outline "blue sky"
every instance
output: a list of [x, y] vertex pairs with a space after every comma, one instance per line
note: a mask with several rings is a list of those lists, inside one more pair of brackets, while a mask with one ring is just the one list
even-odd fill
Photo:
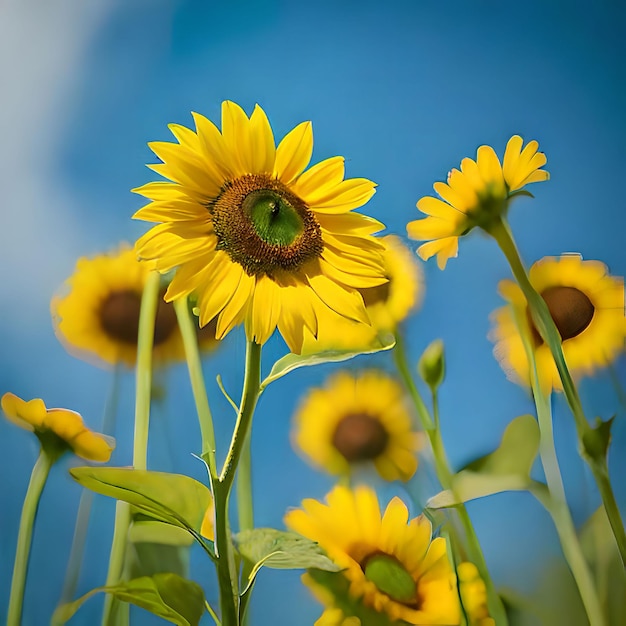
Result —
[[[128, 190], [152, 179], [147, 141], [170, 139], [167, 123], [191, 124], [190, 110], [219, 121], [220, 101], [231, 98], [250, 112], [257, 101], [266, 110], [278, 139], [302, 120], [313, 120], [315, 161], [338, 154], [346, 157], [347, 176], [372, 178], [380, 186], [365, 211], [383, 221], [390, 231], [404, 236], [406, 222], [417, 217], [415, 202], [481, 144], [492, 144], [500, 155], [511, 134], [537, 139], [547, 155], [551, 182], [534, 186], [535, 200], [519, 199], [510, 216], [524, 258], [530, 263], [544, 255], [573, 251], [606, 262], [614, 274], [624, 275], [626, 218], [620, 187], [626, 156], [625, 8], [616, 2], [416, 2], [240, 2], [234, 3], [153, 1], [121, 2], [58, 0], [40, 7], [12, 0], [0, 8], [0, 61], [3, 79], [0, 158], [5, 226], [0, 232], [0, 258], [5, 266], [3, 295], [0, 304], [0, 389], [80, 411], [93, 427], [99, 426], [112, 375], [69, 357], [54, 337], [49, 316], [49, 299], [72, 271], [77, 257], [101, 252], [143, 234], [147, 225], [129, 219], [142, 202]], [[488, 314], [501, 303], [494, 287], [509, 273], [494, 243], [474, 233], [461, 241], [460, 255], [441, 273], [432, 261], [425, 265], [426, 295], [422, 309], [408, 324], [407, 335], [413, 361], [433, 338], [442, 337], [447, 345], [448, 375], [441, 399], [444, 436], [453, 464], [461, 464], [491, 449], [512, 417], [532, 410], [524, 391], [508, 383], [490, 352]], [[279, 526], [284, 511], [306, 497], [323, 497], [332, 482], [307, 466], [289, 447], [290, 414], [308, 385], [320, 383], [332, 368], [299, 371], [268, 390], [259, 407], [253, 436], [258, 524]], [[471, 509], [496, 581], [522, 589], [531, 589], [545, 555], [559, 555], [556, 538], [540, 507], [522, 493], [476, 502]], [[33, 576], [27, 589], [26, 623], [43, 624], [57, 601], [79, 493], [64, 471], [74, 462], [68, 459], [54, 473], [44, 495], [33, 550]], [[155, 408], [152, 467], [202, 476], [202, 469], [191, 456], [199, 447], [189, 388], [183, 366], [162, 375], [168, 389], [165, 401]], [[4, 478], [0, 516], [0, 610], [4, 613], [21, 501], [37, 451], [31, 437], [3, 421], [0, 425], [0, 473]], [[263, 574], [253, 608], [253, 624], [310, 624], [319, 611], [292, 573]], [[555, 401], [555, 426], [575, 521], [581, 523], [599, 503], [589, 476], [579, 460], [570, 418], [560, 397]], [[212, 381], [219, 372], [234, 395], [238, 395], [245, 340], [237, 331], [205, 365], [221, 440], [228, 438], [231, 415]], [[81, 591], [102, 583], [111, 530], [112, 504], [98, 500]], [[607, 373], [581, 386], [588, 414], [609, 417], [618, 405]], [[115, 463], [129, 464], [132, 405], [132, 375], [122, 379]], [[626, 460], [616, 458], [626, 444], [623, 407], [615, 427], [612, 472], [624, 475]], [[265, 349], [265, 368], [285, 351], [277, 337]], [[349, 367], [391, 366], [388, 356], [355, 360]], [[286, 618], [281, 602], [290, 596], [299, 616]], [[194, 574], [201, 583], [209, 568], [194, 556]], [[92, 600], [76, 623], [98, 614], [98, 600]], [[626, 505], [626, 487], [617, 485], [621, 505]], [[622, 358], [616, 372], [624, 381], [626, 366]]]

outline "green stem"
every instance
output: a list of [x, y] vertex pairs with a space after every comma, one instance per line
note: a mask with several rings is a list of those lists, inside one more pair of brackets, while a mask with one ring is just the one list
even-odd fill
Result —
[[561, 543], [564, 555], [571, 570], [577, 585], [591, 626], [603, 626], [604, 620], [599, 600], [588, 565], [584, 557], [567, 503], [555, 447], [549, 398], [543, 395], [535, 372], [533, 379], [533, 392], [535, 400], [540, 431], [540, 455], [550, 495], [548, 511], [552, 518]]
[[252, 491], [252, 474], [251, 469], [252, 465], [251, 452], [251, 437], [249, 433], [244, 443], [237, 471], [237, 484], [236, 488], [240, 531], [249, 530], [254, 529], [254, 515]]
[[[429, 439], [433, 454], [436, 472], [441, 485], [444, 489], [451, 490], [453, 474], [447, 458], [439, 426], [439, 411], [436, 391], [433, 391], [433, 418], [431, 416], [411, 374], [401, 336], [397, 334], [396, 339], [396, 344], [393, 350], [396, 366], [415, 405], [420, 422]], [[489, 611], [498, 626], [505, 626], [508, 622], [504, 608], [495, 588], [487, 567], [482, 550], [464, 503], [460, 503], [457, 508], [466, 537], [470, 558], [477, 568], [487, 588]]]
[[[152, 379], [152, 354], [156, 314], [158, 305], [158, 296], [160, 284], [160, 275], [156, 272], [151, 272], [146, 281], [141, 301], [137, 346], [134, 439], [133, 452], [133, 465], [135, 469], [143, 470], [147, 469], [147, 453]], [[109, 586], [117, 584], [123, 575], [124, 561], [127, 545], [127, 536], [131, 521], [130, 506], [124, 502], [117, 502], [114, 532], [110, 555], [106, 584]], [[104, 607], [102, 625], [106, 626], [114, 622], [110, 621], [118, 614], [118, 600], [107, 593]]]
[[253, 415], [260, 393], [261, 371], [261, 346], [249, 340], [247, 344], [244, 382], [241, 402], [229, 450], [218, 480], [214, 486], [216, 516], [215, 543], [218, 556], [217, 569], [222, 610], [222, 621], [224, 626], [238, 626], [240, 620], [239, 591], [238, 578], [234, 562], [234, 551], [228, 527], [228, 502], [236, 471], [247, 441], [250, 436]]
[[183, 341], [188, 369], [201, 432], [202, 446], [202, 458], [207, 464], [212, 481], [217, 480], [217, 470], [215, 453], [216, 447], [214, 428], [203, 374], [196, 330], [189, 307], [188, 298], [182, 298], [173, 302]]
[[602, 444], [597, 442], [598, 434], [588, 423], [583, 410], [579, 395], [564, 358], [560, 336], [544, 300], [534, 288], [531, 283], [516, 246], [508, 224], [503, 220], [499, 220], [490, 228], [489, 233], [496, 241], [503, 252], [520, 287], [527, 301], [534, 325], [551, 352], [563, 385], [563, 390], [574, 419], [578, 436], [580, 453], [591, 469], [599, 490], [609, 521], [619, 549], [623, 565], [626, 567], [626, 532], [610, 481], [606, 456]]
[[21, 622], [24, 594], [34, 523], [42, 492], [51, 468], [55, 459], [42, 449], [33, 469], [23, 504], [18, 535], [7, 617], [7, 626], [19, 626]]

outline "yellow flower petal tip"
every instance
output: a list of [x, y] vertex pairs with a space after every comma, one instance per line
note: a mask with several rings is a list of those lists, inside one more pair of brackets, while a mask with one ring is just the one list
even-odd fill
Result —
[[113, 438], [92, 431], [86, 427], [80, 414], [70, 410], [57, 408], [47, 409], [42, 399], [36, 399], [25, 401], [14, 394], [8, 392], [3, 395], [1, 402], [2, 409], [8, 419], [17, 425], [38, 435], [42, 440], [49, 435], [54, 435], [57, 448], [65, 447], [83, 459], [98, 462], [108, 462], [116, 443]]
[[[335, 563], [344, 569], [338, 574], [347, 578], [351, 600], [360, 602], [374, 612], [382, 614], [389, 620], [409, 624], [460, 624], [461, 616], [455, 576], [450, 563], [446, 539], [440, 538], [432, 539], [430, 522], [423, 515], [410, 520], [407, 506], [398, 498], [393, 498], [382, 513], [375, 491], [369, 487], [361, 486], [354, 489], [338, 486], [327, 495], [325, 504], [311, 499], [302, 501], [302, 508], [288, 512], [285, 518], [286, 525], [293, 530], [318, 543]], [[325, 590], [320, 594], [314, 585], [314, 590], [328, 610], [336, 612], [339, 602]]]
[[462, 160], [460, 169], [454, 169], [448, 174], [447, 181], [435, 183], [434, 188], [439, 197], [425, 196], [418, 201], [417, 208], [427, 217], [407, 223], [407, 233], [411, 239], [428, 241], [418, 249], [418, 254], [424, 261], [436, 255], [439, 268], [443, 270], [449, 259], [458, 256], [458, 239], [477, 226], [487, 231], [506, 214], [510, 202], [527, 184], [549, 180], [549, 173], [541, 168], [546, 164], [547, 160], [544, 153], [538, 152], [538, 142], [530, 141], [524, 148], [522, 138], [515, 134], [507, 144], [502, 164], [491, 146], [482, 146], [478, 148], [475, 160], [468, 158]]
[[309, 167], [313, 146], [312, 123], [304, 121], [287, 134], [277, 146], [266, 113], [257, 105], [249, 118], [238, 104], [223, 102], [221, 130], [202, 115], [194, 114], [195, 130], [176, 125], [171, 128], [177, 143], [155, 142], [149, 145], [162, 162], [149, 167], [168, 180], [146, 184], [135, 191], [151, 201], [134, 215], [139, 219], [160, 223], [138, 240], [136, 246], [140, 259], [154, 262], [160, 272], [177, 269], [165, 297], [169, 302], [192, 292], [197, 294], [202, 326], [215, 319], [219, 339], [239, 324], [244, 324], [248, 339], [263, 345], [277, 328], [292, 352], [301, 353], [305, 327], [314, 335], [335, 316], [367, 325], [368, 319], [360, 290], [385, 283], [381, 245], [372, 235], [383, 227], [379, 222], [352, 211], [366, 203], [374, 193], [374, 183], [366, 179], [345, 179], [344, 159], [336, 156]]
[[[139, 321], [142, 294], [150, 273], [154, 268], [154, 262], [140, 263], [133, 248], [124, 243], [110, 253], [79, 259], [74, 272], [68, 279], [61, 293], [52, 299], [51, 312], [56, 335], [68, 352], [93, 364], [108, 367], [119, 365], [134, 367], [136, 362]], [[185, 359], [184, 348], [173, 305], [163, 300], [164, 288], [156, 312], [153, 354], [153, 361], [157, 366]], [[216, 348], [215, 323], [202, 329], [197, 327], [199, 347], [203, 352]]]
[[363, 372], [357, 376], [347, 372], [340, 372], [331, 377], [323, 388], [313, 388], [303, 400], [294, 417], [293, 444], [311, 463], [335, 475], [349, 475], [355, 466], [367, 463], [372, 464], [384, 480], [409, 480], [416, 472], [418, 465], [417, 453], [421, 444], [420, 435], [412, 427], [412, 418], [403, 388], [396, 380], [379, 371], [372, 370]]
[[[571, 374], [576, 379], [593, 375], [597, 370], [610, 364], [624, 351], [626, 344], [626, 318], [624, 314], [624, 278], [609, 275], [607, 267], [599, 261], [583, 260], [580, 255], [569, 254], [558, 257], [546, 257], [532, 265], [529, 274], [530, 282], [546, 303], [561, 336], [563, 353]], [[562, 383], [550, 351], [531, 322], [526, 301], [521, 290], [516, 283], [507, 280], [500, 283], [499, 290], [508, 304], [492, 313], [490, 339], [495, 343], [494, 354], [510, 379], [526, 386], [530, 385], [530, 367], [521, 335], [515, 320], [522, 320], [525, 325], [522, 331], [528, 334], [534, 347], [540, 384], [545, 393], [562, 390]]]

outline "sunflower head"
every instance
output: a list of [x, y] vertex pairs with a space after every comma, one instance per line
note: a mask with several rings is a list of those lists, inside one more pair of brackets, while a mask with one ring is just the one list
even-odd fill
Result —
[[[529, 276], [532, 285], [545, 301], [561, 337], [563, 353], [572, 377], [591, 376], [597, 369], [609, 365], [624, 350], [626, 335], [626, 319], [624, 315], [624, 278], [610, 276], [605, 265], [598, 261], [584, 261], [579, 255], [569, 254], [558, 258], [546, 257], [535, 263], [530, 269]], [[516, 320], [520, 320], [533, 345], [540, 383], [546, 394], [552, 389], [562, 390], [562, 384], [549, 348], [534, 327], [525, 298], [517, 284], [507, 280], [499, 283], [499, 291], [509, 304], [493, 313], [490, 337], [495, 343], [494, 354], [509, 377], [516, 382], [530, 385], [530, 367]]]
[[382, 334], [395, 333], [398, 326], [420, 305], [424, 295], [423, 271], [419, 262], [398, 236], [388, 235], [380, 238], [380, 242], [384, 245], [383, 258], [384, 273], [388, 281], [378, 286], [359, 289], [371, 322], [371, 326], [351, 321], [336, 315], [334, 322], [319, 329], [317, 338], [307, 331], [305, 337], [303, 353], [315, 353], [327, 350], [344, 350], [370, 348], [377, 345]]
[[418, 201], [417, 208], [428, 217], [407, 223], [407, 231], [410, 238], [428, 241], [417, 249], [418, 255], [425, 260], [435, 255], [440, 269], [444, 269], [449, 258], [458, 256], [458, 239], [477, 226], [488, 232], [491, 228], [507, 211], [512, 198], [524, 192], [523, 187], [530, 183], [549, 180], [549, 173], [541, 168], [548, 162], [544, 154], [538, 151], [538, 142], [530, 141], [524, 148], [522, 138], [516, 135], [511, 138], [507, 144], [502, 165], [492, 147], [482, 146], [478, 148], [476, 160], [464, 158], [459, 169], [453, 168], [448, 175], [446, 183], [436, 182], [433, 188], [441, 198], [426, 196]]
[[153, 261], [159, 271], [177, 270], [165, 296], [167, 302], [196, 291], [202, 326], [215, 319], [218, 339], [223, 337], [236, 325], [244, 323], [248, 338], [262, 345], [277, 327], [293, 353], [301, 352], [305, 328], [314, 336], [337, 317], [365, 325], [370, 324], [359, 289], [379, 286], [386, 282], [382, 261], [382, 245], [372, 237], [383, 224], [352, 211], [373, 196], [375, 184], [365, 179], [344, 179], [344, 159], [332, 157], [306, 170], [312, 155], [313, 139], [310, 121], [298, 125], [276, 147], [270, 125], [264, 111], [257, 105], [249, 118], [237, 104], [227, 101], [222, 104], [222, 131], [203, 116], [194, 114], [195, 131], [176, 125], [169, 126], [178, 143], [154, 142], [149, 146], [163, 162], [150, 167], [169, 181], [146, 184], [135, 191], [151, 200], [134, 217], [160, 223], [138, 240], [136, 248], [141, 259]]
[[110, 437], [92, 431], [85, 426], [81, 416], [77, 413], [68, 409], [57, 408], [47, 409], [43, 401], [38, 398], [26, 402], [12, 393], [7, 392], [2, 396], [1, 403], [2, 409], [8, 419], [17, 425], [36, 434], [45, 450], [56, 458], [66, 451], [71, 451], [83, 459], [98, 462], [108, 462], [116, 442]]
[[348, 372], [340, 372], [329, 379], [323, 388], [312, 389], [303, 400], [294, 418], [294, 429], [292, 438], [294, 445], [313, 464], [333, 474], [348, 475], [358, 464], [371, 463], [385, 480], [407, 480], [412, 477], [418, 467], [417, 452], [420, 446], [420, 436], [413, 428], [404, 392], [400, 384], [382, 372], [371, 370], [355, 376]]
[[382, 515], [375, 492], [370, 487], [359, 487], [353, 490], [337, 486], [326, 498], [326, 504], [311, 499], [302, 501], [302, 509], [289, 512], [285, 518], [287, 526], [319, 544], [343, 570], [338, 574], [347, 580], [350, 596], [391, 620], [409, 624], [460, 624], [460, 610], [454, 575], [448, 558], [446, 540], [442, 538], [431, 539], [431, 524], [423, 515], [410, 520], [406, 506], [396, 497], [388, 505]]
[[[136, 361], [139, 321], [142, 293], [151, 270], [148, 264], [140, 264], [133, 249], [123, 243], [116, 251], [90, 259], [82, 258], [78, 260], [74, 273], [67, 281], [64, 295], [54, 296], [51, 305], [51, 312], [57, 336], [70, 352], [89, 361], [110, 366], [120, 364], [133, 367]], [[158, 304], [155, 322], [153, 359], [157, 364], [184, 359], [184, 349], [173, 305], [164, 301], [161, 296]], [[199, 335], [199, 346], [205, 351], [217, 346], [213, 327]]]

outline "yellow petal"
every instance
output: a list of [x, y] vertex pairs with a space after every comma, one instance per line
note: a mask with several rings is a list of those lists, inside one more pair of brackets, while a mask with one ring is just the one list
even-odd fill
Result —
[[226, 149], [233, 155], [232, 162], [238, 164], [234, 174], [238, 176], [248, 173], [255, 172], [252, 168], [253, 162], [252, 149], [250, 133], [250, 123], [247, 116], [241, 107], [235, 103], [230, 101], [224, 101], [222, 104], [222, 134]]
[[362, 322], [369, 325], [369, 318], [365, 309], [361, 295], [355, 290], [345, 288], [329, 278], [321, 274], [306, 276], [309, 283], [317, 295], [324, 303], [324, 304], [337, 313], [352, 320]]
[[246, 321], [246, 332], [249, 340], [253, 340], [258, 344], [264, 344], [275, 330], [280, 315], [281, 307], [281, 303], [279, 289], [275, 282], [265, 275], [256, 278], [256, 284], [254, 290], [251, 311]]
[[258, 105], [256, 105], [250, 119], [251, 153], [251, 172], [254, 173], [272, 172], [274, 165], [276, 152], [275, 143], [271, 126], [263, 109]]
[[46, 416], [46, 408], [44, 402], [40, 399], [34, 399], [26, 402], [14, 394], [7, 392], [2, 396], [1, 403], [2, 408], [7, 418], [15, 424], [27, 430], [33, 430], [42, 426]]
[[294, 191], [301, 197], [307, 199], [314, 194], [326, 194], [328, 189], [332, 189], [343, 181], [345, 173], [344, 158], [340, 156], [335, 156], [320, 162], [314, 165], [308, 170], [302, 174], [294, 184]]
[[301, 123], [286, 135], [280, 143], [276, 151], [276, 156], [273, 173], [278, 178], [286, 185], [290, 184], [304, 171], [311, 159], [313, 147], [313, 138], [311, 121]]

